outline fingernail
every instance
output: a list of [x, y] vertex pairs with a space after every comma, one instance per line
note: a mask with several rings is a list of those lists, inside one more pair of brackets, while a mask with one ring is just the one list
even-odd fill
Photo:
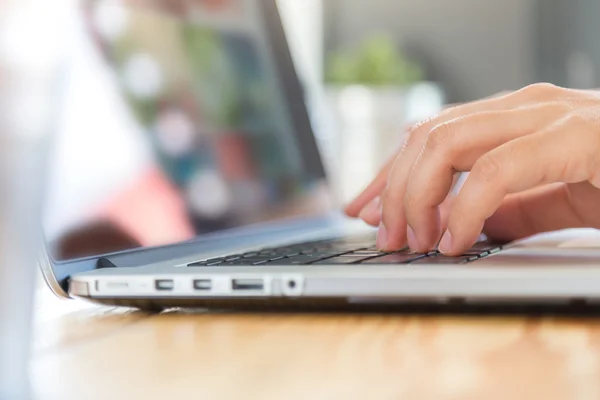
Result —
[[443, 253], [447, 253], [451, 251], [452, 249], [452, 236], [451, 231], [447, 230], [442, 237], [438, 247], [438, 250]]
[[380, 226], [378, 231], [376, 245], [377, 243], [377, 248], [381, 250], [385, 250], [387, 245], [387, 235], [388, 237], [387, 231], [383, 223]]
[[409, 225], [407, 228], [407, 238], [408, 244], [411, 250], [418, 251], [420, 248], [419, 242], [413, 230]]

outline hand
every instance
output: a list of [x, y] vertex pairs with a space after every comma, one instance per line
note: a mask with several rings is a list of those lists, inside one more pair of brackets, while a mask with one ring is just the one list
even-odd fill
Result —
[[[509, 241], [542, 232], [575, 227], [600, 227], [600, 92], [567, 89], [548, 84], [535, 84], [511, 93], [451, 108], [411, 129], [405, 144], [396, 156], [386, 164], [375, 179], [345, 210], [349, 216], [359, 216], [372, 225], [379, 224], [378, 245], [382, 250], [398, 250], [407, 243], [413, 250], [423, 252], [432, 249], [439, 242], [439, 250], [450, 255], [457, 255], [470, 247], [483, 231], [492, 239]], [[458, 195], [450, 192], [457, 172], [470, 172]]]

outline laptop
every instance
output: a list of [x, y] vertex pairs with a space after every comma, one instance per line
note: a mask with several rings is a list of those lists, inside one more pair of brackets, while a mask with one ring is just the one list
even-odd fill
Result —
[[45, 250], [40, 265], [47, 284], [59, 296], [83, 299], [105, 304], [151, 309], [179, 307], [382, 304], [475, 302], [479, 303], [526, 302], [550, 303], [600, 299], [600, 250], [530, 249], [513, 242], [505, 246], [481, 241], [460, 257], [447, 257], [436, 251], [418, 255], [406, 249], [382, 254], [375, 246], [375, 230], [343, 216], [332, 197], [317, 140], [307, 110], [307, 96], [298, 79], [275, 0], [81, 1], [73, 28], [73, 55], [63, 81], [62, 112], [52, 156], [44, 221]]

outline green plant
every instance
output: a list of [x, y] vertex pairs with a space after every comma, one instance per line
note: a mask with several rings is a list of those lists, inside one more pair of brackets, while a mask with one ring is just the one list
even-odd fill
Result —
[[326, 73], [326, 79], [328, 83], [345, 85], [350, 84], [362, 84], [372, 86], [405, 86], [422, 80], [424, 74], [420, 66], [415, 62], [407, 57], [390, 38], [384, 35], [373, 35], [364, 40], [359, 46], [349, 51], [339, 51], [332, 54], [327, 60]]

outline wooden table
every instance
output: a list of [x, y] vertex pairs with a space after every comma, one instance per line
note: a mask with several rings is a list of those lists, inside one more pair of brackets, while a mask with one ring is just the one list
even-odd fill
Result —
[[[174, 312], [156, 315], [89, 305], [82, 302], [57, 300], [44, 290], [39, 294], [32, 369], [34, 390], [41, 399], [167, 399], [192, 398], [215, 399], [579, 399], [600, 399], [600, 317], [443, 315], [331, 313], [312, 314], [292, 313], [230, 313]], [[599, 236], [576, 245], [598, 245]]]

